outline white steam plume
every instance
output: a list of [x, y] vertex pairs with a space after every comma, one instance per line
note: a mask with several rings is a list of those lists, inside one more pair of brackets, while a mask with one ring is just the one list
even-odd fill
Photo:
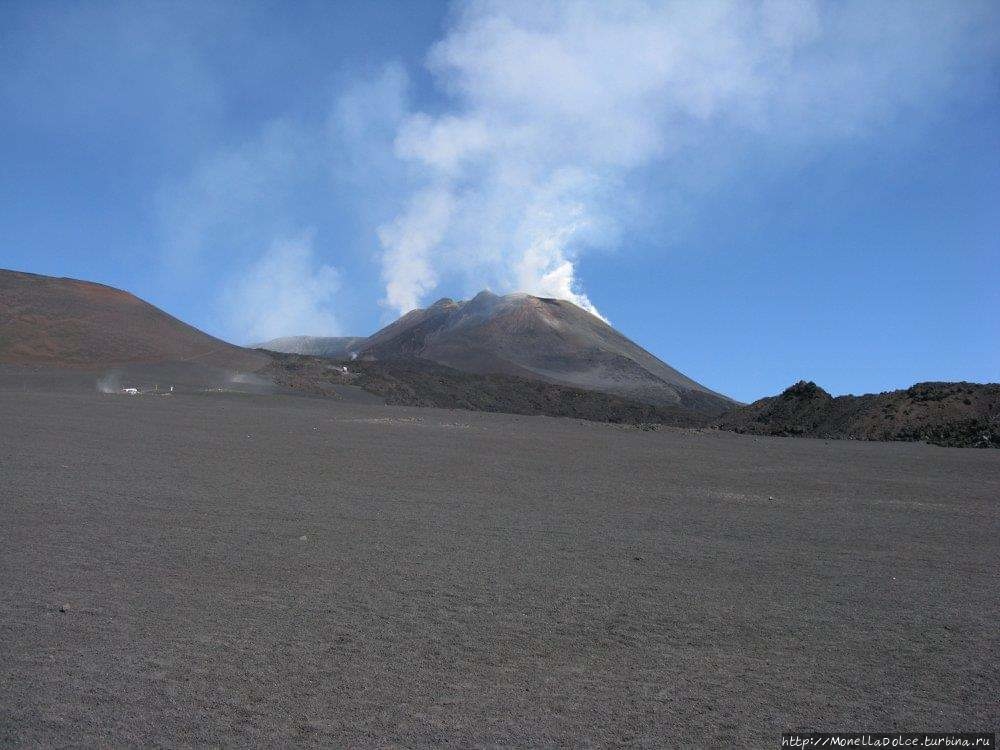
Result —
[[404, 119], [395, 137], [394, 152], [416, 172], [417, 185], [403, 211], [379, 231], [387, 305], [401, 312], [418, 305], [447, 276], [467, 283], [567, 298], [595, 310], [576, 279], [576, 258], [589, 248], [612, 245], [626, 222], [637, 172], [654, 168], [680, 182], [698, 180], [698, 155], [757, 141], [808, 153], [833, 140], [859, 136], [940, 97], [955, 82], [975, 43], [975, 26], [988, 12], [986, 3], [852, 2], [821, 4], [804, 0], [664, 2], [531, 0], [527, 2], [473, 2], [456, 8], [449, 32], [431, 51], [428, 65], [451, 102], [443, 114], [414, 113]]
[[340, 273], [333, 267], [316, 263], [310, 234], [299, 238], [276, 242], [225, 290], [224, 300], [231, 327], [247, 343], [259, 343], [294, 332], [303, 335], [337, 335], [341, 327], [330, 309], [340, 284]]

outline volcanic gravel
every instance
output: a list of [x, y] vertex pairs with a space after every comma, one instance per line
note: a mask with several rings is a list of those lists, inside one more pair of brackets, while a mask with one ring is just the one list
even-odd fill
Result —
[[0, 744], [61, 746], [586, 747], [777, 747], [782, 730], [994, 730], [999, 722], [1000, 452], [893, 443], [781, 439], [669, 428], [649, 431], [564, 419], [369, 405], [295, 396], [222, 393], [124, 396], [53, 382], [41, 386], [22, 375], [0, 383]]

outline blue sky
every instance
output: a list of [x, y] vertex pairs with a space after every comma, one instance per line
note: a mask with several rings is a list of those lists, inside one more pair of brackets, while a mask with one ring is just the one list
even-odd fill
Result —
[[995, 3], [456, 3], [9, 3], [0, 9], [0, 267], [88, 279], [123, 287], [205, 330], [242, 343], [279, 334], [367, 334], [412, 306], [485, 288], [568, 297], [594, 310], [662, 359], [717, 390], [747, 401], [776, 392], [804, 377], [836, 393], [880, 391], [930, 379], [1000, 381], [1000, 14]]

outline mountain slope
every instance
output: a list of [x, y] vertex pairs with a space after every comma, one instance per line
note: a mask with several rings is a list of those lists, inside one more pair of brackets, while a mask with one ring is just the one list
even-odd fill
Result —
[[126, 292], [100, 284], [12, 271], [0, 270], [0, 363], [17, 364], [92, 367], [134, 363], [193, 362], [220, 367], [254, 370], [268, 364], [267, 355], [238, 347], [208, 335]]
[[366, 341], [366, 337], [328, 337], [306, 336], [287, 336], [252, 345], [254, 349], [263, 349], [279, 353], [307, 355], [340, 359], [346, 359], [363, 347]]
[[769, 435], [818, 437], [847, 439], [924, 441], [940, 445], [970, 447], [1000, 447], [1000, 384], [946, 383], [919, 383], [908, 389], [868, 395], [834, 397], [812, 382], [800, 381], [778, 396], [765, 398], [726, 413], [716, 421], [716, 426], [736, 432]]
[[566, 301], [521, 294], [499, 296], [484, 291], [469, 301], [440, 300], [430, 307], [412, 311], [367, 339], [359, 353], [362, 358], [376, 361], [418, 357], [465, 371], [483, 374], [506, 374], [612, 394], [656, 405], [679, 405], [700, 413], [718, 414], [735, 404], [659, 360], [595, 316]]
[[648, 426], [662, 424], [681, 427], [706, 427], [711, 418], [679, 406], [653, 405], [609, 394], [552, 383], [536, 378], [524, 378], [501, 374], [478, 374], [459, 370], [421, 358], [406, 358], [378, 361], [358, 360], [343, 364], [308, 355], [274, 354], [274, 360], [264, 373], [292, 391], [313, 395], [326, 395], [329, 387], [353, 386], [380, 397], [386, 404], [574, 418], [593, 421]]

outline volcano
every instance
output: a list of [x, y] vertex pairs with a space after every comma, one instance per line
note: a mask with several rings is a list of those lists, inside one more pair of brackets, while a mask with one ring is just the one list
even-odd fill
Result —
[[185, 362], [243, 370], [255, 370], [269, 363], [268, 355], [241, 348], [206, 334], [127, 292], [97, 283], [4, 270], [0, 270], [0, 364], [93, 368], [125, 364], [152, 364]]
[[469, 300], [460, 302], [445, 297], [428, 308], [413, 310], [367, 339], [357, 353], [364, 360], [384, 361], [418, 357], [470, 373], [511, 375], [615, 395], [654, 405], [681, 406], [702, 414], [718, 414], [734, 406], [736, 402], [703, 386], [646, 351], [599, 318], [568, 301], [522, 294], [497, 295], [485, 290]]

